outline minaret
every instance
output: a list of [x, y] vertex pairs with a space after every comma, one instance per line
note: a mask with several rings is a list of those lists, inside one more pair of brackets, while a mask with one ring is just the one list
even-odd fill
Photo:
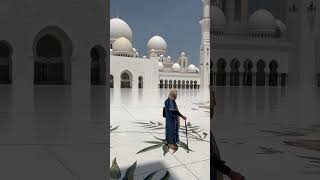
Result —
[[201, 37], [200, 56], [200, 82], [201, 88], [209, 88], [210, 78], [210, 0], [202, 0], [203, 6], [203, 15], [200, 21], [199, 22], [201, 26]]
[[293, 48], [289, 58], [290, 58], [289, 67], [289, 86], [297, 86], [301, 88], [308, 88], [316, 85], [317, 60], [316, 59], [317, 52], [316, 43], [315, 39], [317, 39], [317, 18], [316, 14], [318, 9], [316, 2], [312, 0], [308, 1], [294, 0], [287, 0], [287, 18], [288, 36], [289, 40], [293, 43]]

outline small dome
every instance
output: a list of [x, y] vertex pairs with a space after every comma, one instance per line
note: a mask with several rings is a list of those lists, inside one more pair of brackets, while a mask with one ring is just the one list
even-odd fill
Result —
[[213, 16], [212, 14], [213, 20], [213, 28], [216, 29], [223, 29], [225, 26], [226, 22], [226, 18], [223, 12], [220, 8], [216, 6], [212, 6], [212, 11], [211, 9]]
[[134, 53], [137, 52], [137, 51], [134, 47], [133, 50]]
[[277, 19], [275, 21], [276, 25], [276, 29], [277, 27], [279, 29], [281, 33], [283, 33], [287, 32], [287, 27], [286, 26], [281, 20]]
[[167, 44], [166, 42], [162, 37], [158, 36], [154, 36], [149, 40], [147, 45], [150, 50], [153, 49], [156, 51], [164, 51], [164, 53], [167, 49]]
[[133, 48], [131, 43], [127, 38], [123, 37], [116, 39], [113, 44], [113, 53], [119, 54], [119, 53], [123, 54], [124, 53], [128, 53], [126, 54], [132, 55], [133, 53]]
[[172, 66], [172, 71], [176, 72], [180, 72], [181, 70], [181, 68], [179, 64], [178, 63], [174, 63]]
[[130, 27], [126, 22], [121, 19], [117, 18], [114, 18], [110, 20], [110, 38], [111, 40], [115, 40], [121, 37], [124, 37], [131, 41], [132, 41], [132, 31]]
[[171, 60], [171, 56], [167, 56], [167, 59], [170, 60]]
[[185, 56], [187, 54], [185, 52], [181, 52], [180, 55], [181, 56]]
[[191, 64], [190, 64], [187, 69], [189, 73], [190, 72], [195, 73], [197, 72], [197, 67], [195, 65]]
[[161, 70], [161, 72], [164, 68], [164, 67], [163, 63], [159, 62], [158, 63], [159, 70]]
[[267, 10], [263, 9], [261, 9], [256, 11], [250, 16], [249, 21], [249, 30], [252, 32], [274, 32], [276, 27], [275, 19], [273, 15]]
[[148, 57], [144, 56], [142, 57], [145, 59]]

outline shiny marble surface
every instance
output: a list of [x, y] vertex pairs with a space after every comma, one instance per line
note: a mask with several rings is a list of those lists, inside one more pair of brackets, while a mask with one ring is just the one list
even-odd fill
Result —
[[[165, 170], [169, 171], [171, 175], [171, 179], [206, 180], [210, 177], [210, 162], [209, 158], [210, 152], [210, 145], [208, 142], [189, 139], [189, 148], [195, 151], [188, 153], [181, 148], [175, 153], [170, 152], [164, 156], [162, 148], [157, 149], [139, 154], [135, 153], [144, 148], [151, 145], [142, 141], [152, 141], [156, 140], [153, 136], [161, 138], [165, 138], [164, 130], [150, 130], [133, 123], [136, 122], [148, 122], [152, 121], [166, 123], [162, 116], [162, 108], [167, 97], [168, 93], [167, 89], [148, 90], [116, 89], [112, 89], [110, 98], [111, 102], [111, 114], [110, 123], [113, 127], [120, 126], [110, 134], [110, 159], [116, 158], [123, 175], [127, 167], [136, 161], [138, 165], [136, 170], [135, 177], [138, 180], [142, 179], [152, 172], [159, 171], [155, 179], [165, 174]], [[209, 106], [209, 92], [202, 90], [184, 90], [180, 89], [178, 93], [177, 103], [180, 111], [185, 115], [192, 124], [200, 126], [204, 131], [209, 132], [210, 128], [209, 115], [209, 109], [205, 108], [201, 108], [198, 106]], [[185, 141], [185, 136], [180, 133], [180, 140]], [[208, 136], [205, 140], [209, 141]]]
[[[247, 179], [256, 179], [263, 180], [278, 179], [285, 180], [318, 179], [320, 175], [320, 160], [319, 162], [320, 136], [320, 89], [316, 88], [281, 88], [263, 87], [259, 88], [233, 87], [221, 88], [223, 87], [216, 87], [216, 98], [217, 102], [215, 118], [213, 123], [211, 123], [222, 157], [230, 166], [244, 174]], [[301, 142], [305, 142], [305, 144], [288, 145], [286, 142]], [[310, 141], [315, 143], [307, 143]], [[313, 150], [309, 148], [319, 149]]]
[[107, 179], [107, 172], [105, 162], [108, 157], [106, 154], [109, 146], [106, 134], [106, 130], [108, 119], [106, 112], [108, 99], [105, 88], [101, 87], [91, 87], [86, 86], [86, 88], [73, 86], [26, 86], [24, 87], [12, 85], [13, 86], [0, 85], [0, 92], [0, 179], [12, 180], [25, 179], [67, 180], [92, 179], [102, 180]]

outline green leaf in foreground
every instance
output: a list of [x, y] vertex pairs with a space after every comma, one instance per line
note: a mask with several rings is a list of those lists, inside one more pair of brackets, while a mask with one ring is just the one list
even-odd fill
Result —
[[203, 132], [204, 137], [202, 138], [205, 139], [206, 138], [208, 134], [205, 132]]
[[166, 142], [166, 139], [162, 139], [155, 136], [152, 136], [155, 138], [164, 142]]
[[132, 123], [139, 124], [148, 125], [150, 123], [140, 122], [134, 122]]
[[121, 171], [117, 163], [116, 158], [114, 158], [112, 162], [112, 165], [110, 169], [110, 176], [112, 179], [116, 179], [121, 178]]
[[137, 161], [133, 164], [127, 169], [124, 177], [123, 180], [134, 180], [134, 173], [136, 168], [137, 162]]
[[137, 154], [145, 152], [159, 148], [164, 144], [162, 143], [159, 144], [151, 146], [148, 147], [143, 149], [136, 153]]
[[183, 142], [181, 141], [177, 143], [182, 147], [182, 148], [186, 150], [186, 152], [190, 151], [194, 152], [192, 150], [188, 148], [188, 146]]
[[116, 130], [116, 128], [117, 130], [119, 126], [117, 126], [115, 127], [110, 129], [110, 132], [112, 132]]
[[150, 123], [155, 125], [156, 123], [152, 121], [150, 121]]
[[170, 176], [170, 174], [168, 170], [166, 173], [160, 180], [169, 180]]
[[143, 179], [146, 180], [150, 180], [154, 177], [153, 176], [158, 172], [156, 171], [150, 174], [145, 178]]

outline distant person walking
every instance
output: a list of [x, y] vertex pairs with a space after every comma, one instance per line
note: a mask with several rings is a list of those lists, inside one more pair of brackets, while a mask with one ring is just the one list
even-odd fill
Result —
[[179, 129], [180, 121], [179, 123], [180, 118], [178, 117], [180, 117], [185, 120], [188, 119], [180, 113], [177, 105], [175, 101], [177, 98], [177, 90], [173, 89], [171, 90], [170, 91], [168, 97], [165, 101], [165, 115], [166, 121], [165, 130], [166, 138], [168, 145], [168, 147], [174, 150], [174, 152], [176, 152], [178, 148], [177, 144], [180, 140], [179, 139]]

